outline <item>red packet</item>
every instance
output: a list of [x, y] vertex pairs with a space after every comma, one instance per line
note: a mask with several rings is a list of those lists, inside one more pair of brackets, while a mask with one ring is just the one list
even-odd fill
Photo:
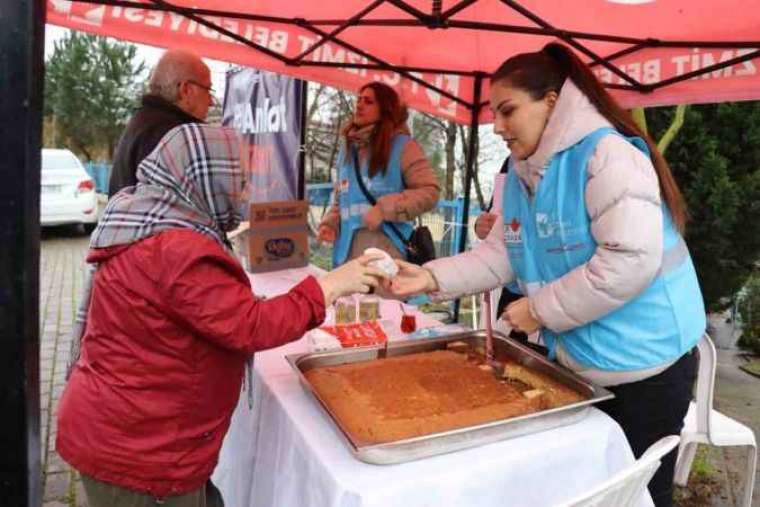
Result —
[[341, 344], [344, 348], [353, 347], [380, 345], [387, 341], [387, 337], [378, 321], [374, 320], [349, 324], [342, 324], [334, 326], [322, 326], [321, 329], [337, 337]]

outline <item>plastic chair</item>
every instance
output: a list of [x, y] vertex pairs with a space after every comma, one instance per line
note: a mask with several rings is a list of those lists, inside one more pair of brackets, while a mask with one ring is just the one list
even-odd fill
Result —
[[662, 458], [679, 444], [679, 436], [673, 435], [664, 437], [650, 446], [640, 458], [631, 465], [616, 474], [591, 490], [562, 505], [561, 507], [632, 507], [639, 503], [647, 485], [660, 465]]
[[686, 485], [693, 460], [699, 443], [720, 446], [747, 446], [747, 460], [743, 501], [741, 506], [750, 507], [754, 483], [757, 457], [757, 449], [755, 435], [751, 429], [739, 422], [713, 409], [713, 394], [716, 366], [716, 350], [710, 338], [705, 333], [698, 343], [699, 356], [700, 360], [699, 365], [695, 398], [690, 404], [684, 423], [675, 471], [674, 482], [679, 485]]

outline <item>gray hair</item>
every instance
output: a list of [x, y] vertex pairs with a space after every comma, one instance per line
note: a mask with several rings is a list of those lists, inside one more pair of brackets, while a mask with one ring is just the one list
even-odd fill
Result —
[[181, 82], [191, 80], [202, 81], [209, 69], [196, 54], [183, 50], [174, 49], [166, 51], [153, 70], [148, 85], [148, 93], [159, 96], [168, 101], [174, 103], [178, 97], [178, 89]]

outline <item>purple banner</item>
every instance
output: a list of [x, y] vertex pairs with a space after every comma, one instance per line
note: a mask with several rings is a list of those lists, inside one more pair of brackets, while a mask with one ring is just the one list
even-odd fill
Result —
[[251, 183], [250, 201], [255, 203], [299, 199], [299, 179], [303, 177], [301, 173], [299, 156], [302, 136], [302, 105], [305, 82], [277, 74], [247, 68], [227, 72], [222, 124], [234, 127], [241, 135], [243, 147], [241, 163], [248, 172]]

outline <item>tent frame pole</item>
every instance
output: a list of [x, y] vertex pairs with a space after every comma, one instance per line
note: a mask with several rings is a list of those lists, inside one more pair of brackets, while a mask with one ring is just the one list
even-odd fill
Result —
[[305, 173], [306, 157], [306, 137], [308, 101], [308, 81], [304, 80], [298, 80], [301, 88], [300, 93], [300, 99], [301, 103], [300, 112], [300, 140], [298, 155], [298, 171], [297, 194], [297, 198], [301, 200], [305, 199], [305, 181], [306, 177]]
[[[463, 203], [462, 222], [458, 226], [462, 227], [459, 237], [459, 244], [456, 246], [458, 254], [464, 252], [467, 245], [470, 201], [470, 197], [474, 168], [478, 155], [479, 118], [481, 109], [481, 99], [482, 85], [485, 74], [478, 74], [474, 79], [473, 102], [474, 106], [471, 108], [470, 129], [466, 162]], [[454, 301], [453, 320], [458, 323], [461, 304], [461, 297]]]
[[3, 416], [0, 425], [0, 504], [22, 507], [36, 507], [42, 504], [42, 490], [40, 430], [39, 285], [40, 255], [40, 170], [42, 121], [44, 26], [46, 2], [42, 0], [4, 2], [0, 19], [0, 57], [4, 70], [0, 74], [0, 86], [4, 96], [0, 103], [0, 176], [4, 184], [0, 188], [0, 235], [4, 246], [0, 251], [0, 376], [2, 391], [0, 398], [0, 412]]

